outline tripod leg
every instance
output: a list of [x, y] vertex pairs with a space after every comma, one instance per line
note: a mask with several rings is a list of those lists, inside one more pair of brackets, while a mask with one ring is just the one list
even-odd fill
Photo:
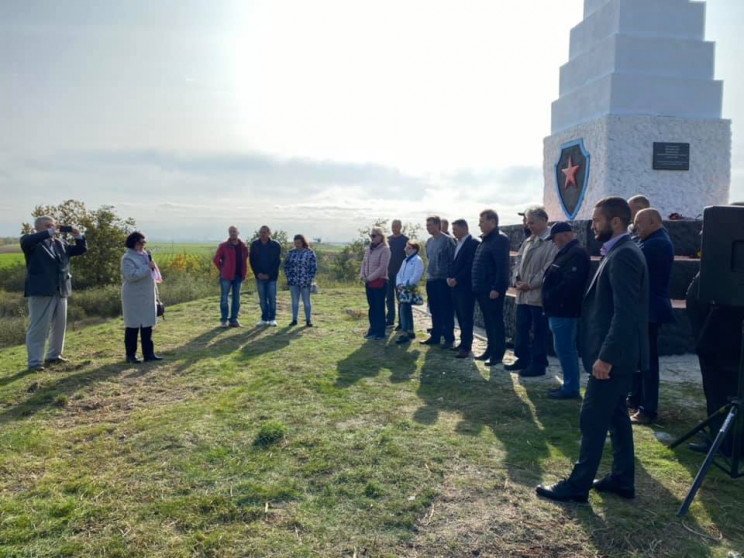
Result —
[[669, 447], [672, 449], [676, 447], [707, 427], [710, 424], [719, 417], [729, 412], [732, 404], [727, 404], [701, 422], [691, 430], [686, 433], [672, 442]]
[[699, 470], [690, 489], [677, 514], [678, 517], [683, 517], [687, 512], [695, 496], [703, 481], [708, 470], [712, 464], [720, 447], [735, 421], [738, 410], [738, 406], [732, 406], [724, 422], [709, 451], [703, 464]]

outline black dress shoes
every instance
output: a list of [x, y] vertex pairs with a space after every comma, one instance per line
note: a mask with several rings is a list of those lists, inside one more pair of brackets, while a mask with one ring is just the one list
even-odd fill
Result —
[[610, 475], [607, 475], [601, 479], [593, 481], [593, 488], [599, 492], [608, 492], [616, 494], [621, 497], [627, 499], [631, 499], [635, 498], [635, 492], [634, 487], [630, 487], [624, 486], [619, 483]]
[[490, 358], [490, 354], [487, 352], [485, 352], [480, 355], [475, 356], [474, 358], [475, 360], [484, 361], [488, 360]]
[[142, 362], [143, 361], [135, 356], [129, 356], [125, 358], [127, 363], [137, 364]]
[[419, 342], [420, 344], [425, 345], [438, 345], [440, 344], [439, 340], [435, 340], [434, 338], [430, 337], [427, 339]]
[[527, 364], [519, 359], [517, 359], [517, 360], [510, 364], [504, 366], [505, 370], [510, 371], [517, 371], [526, 370], [527, 368]]
[[552, 485], [540, 485], [536, 487], [536, 491], [537, 495], [551, 500], [563, 502], [574, 501], [584, 503], [588, 502], [588, 493], [582, 493], [578, 492], [571, 486], [567, 480], [564, 480]]
[[519, 377], [533, 377], [544, 376], [547, 372], [543, 369], [541, 370], [531, 369], [522, 369], [519, 373]]
[[455, 358], [461, 359], [468, 358], [471, 354], [469, 350], [464, 349], [460, 349], [455, 356]]
[[154, 354], [146, 357], [144, 357], [144, 361], [147, 362], [153, 361], [157, 361], [164, 360], [162, 359], [164, 358]]

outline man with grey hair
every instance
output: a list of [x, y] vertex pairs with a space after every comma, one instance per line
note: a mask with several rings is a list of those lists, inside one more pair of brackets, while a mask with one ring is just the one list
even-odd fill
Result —
[[[23, 295], [28, 298], [29, 323], [26, 338], [28, 369], [33, 370], [44, 370], [44, 364], [57, 364], [67, 362], [63, 355], [66, 328], [67, 300], [71, 293], [70, 257], [83, 255], [88, 248], [85, 240], [77, 227], [57, 227], [54, 219], [49, 216], [40, 216], [35, 221], [35, 232], [22, 236], [20, 242], [25, 258], [27, 273]], [[76, 239], [75, 244], [69, 244], [57, 235], [60, 233], [69, 233]], [[45, 358], [43, 351], [48, 337], [49, 342]]]
[[631, 210], [631, 224], [633, 224], [635, 219], [636, 214], [640, 211], [644, 209], [650, 208], [651, 204], [649, 199], [643, 195], [639, 194], [633, 196], [627, 200], [629, 206]]
[[[514, 283], [517, 290], [516, 325], [514, 351], [517, 361], [505, 366], [505, 370], [516, 371], [523, 377], [545, 375], [548, 364], [547, 356], [548, 322], [542, 307], [542, 286], [545, 272], [552, 262], [558, 250], [554, 243], [549, 240], [548, 216], [544, 206], [532, 206], [525, 210], [526, 225], [531, 230], [531, 236], [525, 240], [519, 250]], [[530, 341], [530, 330], [533, 335]]]

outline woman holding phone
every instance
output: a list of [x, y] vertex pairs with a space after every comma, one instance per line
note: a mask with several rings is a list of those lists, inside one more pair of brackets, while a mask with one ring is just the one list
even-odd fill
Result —
[[128, 236], [125, 243], [127, 250], [121, 260], [122, 290], [122, 305], [125, 329], [125, 340], [126, 362], [131, 363], [138, 363], [142, 361], [136, 356], [138, 332], [141, 338], [142, 354], [145, 361], [152, 361], [163, 360], [154, 353], [154, 345], [152, 339], [152, 329], [157, 321], [157, 301], [158, 295], [157, 284], [163, 281], [158, 269], [149, 252], [145, 250], [146, 238], [141, 232], [135, 231]]

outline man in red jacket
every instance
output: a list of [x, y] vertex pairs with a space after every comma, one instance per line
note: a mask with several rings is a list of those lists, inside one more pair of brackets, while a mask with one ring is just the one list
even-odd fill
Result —
[[228, 295], [232, 289], [232, 304], [229, 321], [229, 327], [241, 327], [238, 318], [240, 302], [241, 285], [245, 278], [247, 269], [248, 248], [239, 238], [239, 232], [236, 226], [230, 226], [228, 230], [229, 237], [227, 241], [220, 244], [213, 260], [214, 264], [220, 271], [221, 300], [220, 298], [221, 327], [228, 327]]

